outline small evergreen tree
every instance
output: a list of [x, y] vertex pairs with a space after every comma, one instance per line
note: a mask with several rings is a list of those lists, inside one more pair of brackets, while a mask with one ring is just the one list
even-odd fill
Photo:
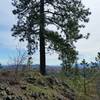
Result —
[[78, 76], [80, 76], [80, 71], [79, 66], [77, 62], [76, 60], [75, 66], [74, 70], [75, 68], [75, 74], [76, 78]]
[[29, 70], [33, 69], [32, 68], [33, 60], [32, 62], [32, 57], [30, 57], [32, 56], [28, 57], [27, 64]]
[[90, 66], [91, 70], [91, 73], [95, 73], [97, 71], [98, 65], [96, 62], [91, 62], [91, 68]]
[[87, 72], [86, 74], [87, 70], [88, 64], [84, 58], [81, 63], [81, 64], [83, 68], [83, 76], [84, 80], [83, 84], [84, 88], [84, 94], [87, 94], [87, 86], [86, 85], [88, 84], [86, 84]]
[[96, 59], [98, 70], [100, 67], [100, 53], [99, 51], [96, 58], [95, 56], [95, 61]]

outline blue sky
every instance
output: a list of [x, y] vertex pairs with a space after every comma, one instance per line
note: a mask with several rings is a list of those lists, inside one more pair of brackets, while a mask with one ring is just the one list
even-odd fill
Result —
[[[89, 33], [87, 32], [91, 33], [90, 38], [87, 40], [83, 39], [78, 41], [76, 44], [77, 49], [79, 52], [79, 56], [80, 60], [84, 59], [84, 58], [88, 61], [93, 61], [98, 51], [99, 53], [100, 49], [100, 38], [99, 34], [100, 30], [99, 31], [100, 23], [100, 8], [99, 3], [100, 5], [100, 0], [82, 0], [84, 4], [85, 4], [88, 9], [89, 7], [92, 13], [92, 15], [90, 17], [90, 21], [87, 25], [86, 23], [86, 28], [81, 30], [81, 33]], [[3, 64], [7, 64], [9, 60], [9, 56], [12, 56], [16, 54], [16, 47], [19, 43], [18, 40], [11, 36], [11, 31], [10, 31], [13, 24], [16, 23], [16, 18], [17, 17], [13, 16], [12, 12], [13, 6], [11, 4], [11, 0], [0, 0], [0, 62]], [[47, 54], [47, 64], [56, 65], [61, 63], [61, 62], [57, 60], [58, 55], [55, 53], [51, 55]], [[33, 60], [34, 64], [39, 63], [39, 57], [37, 52], [33, 57], [35, 58]], [[25, 49], [25, 43], [23, 43], [19, 45], [23, 45], [22, 48]]]

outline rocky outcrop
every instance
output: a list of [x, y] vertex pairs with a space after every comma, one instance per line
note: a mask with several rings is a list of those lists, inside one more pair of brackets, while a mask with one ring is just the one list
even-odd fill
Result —
[[0, 100], [75, 100], [75, 95], [73, 90], [68, 86], [66, 82], [61, 80], [56, 77], [52, 76], [44, 76], [46, 77], [39, 75], [41, 74], [34, 74], [32, 75], [28, 75], [24, 77], [23, 76], [23, 80], [20, 80], [19, 84], [15, 84], [11, 85], [10, 82], [6, 81], [8, 82], [0, 82]]

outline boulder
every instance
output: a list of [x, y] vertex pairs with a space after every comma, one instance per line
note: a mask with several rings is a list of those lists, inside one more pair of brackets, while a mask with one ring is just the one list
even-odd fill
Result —
[[13, 95], [14, 94], [12, 90], [8, 87], [7, 86], [6, 90], [5, 90], [8, 95]]
[[41, 96], [40, 95], [39, 93], [33, 93], [32, 92], [31, 97], [34, 97], [35, 100], [37, 98]]
[[7, 95], [6, 91], [2, 90], [0, 93], [0, 96], [7, 96]]

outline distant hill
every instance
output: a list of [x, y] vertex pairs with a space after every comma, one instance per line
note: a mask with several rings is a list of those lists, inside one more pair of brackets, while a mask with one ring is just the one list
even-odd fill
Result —
[[[62, 67], [58, 65], [48, 65], [47, 64], [46, 69], [49, 74], [49, 72], [52, 73], [56, 73], [54, 72], [59, 73], [57, 72], [61, 71], [61, 69]], [[14, 70], [16, 67], [16, 65], [3, 65], [2, 68], [5, 69]], [[38, 64], [34, 64], [33, 66], [32, 64], [32, 68], [35, 70], [39, 70], [39, 66], [41, 65]], [[27, 65], [21, 65], [20, 64], [19, 69], [21, 69], [25, 66]]]
[[[46, 68], [47, 72], [53, 73], [57, 72], [56, 73], [60, 72], [62, 67], [58, 65], [47, 65]], [[35, 69], [39, 70], [39, 66], [41, 65], [37, 64], [36, 65], [32, 65], [33, 69]]]

